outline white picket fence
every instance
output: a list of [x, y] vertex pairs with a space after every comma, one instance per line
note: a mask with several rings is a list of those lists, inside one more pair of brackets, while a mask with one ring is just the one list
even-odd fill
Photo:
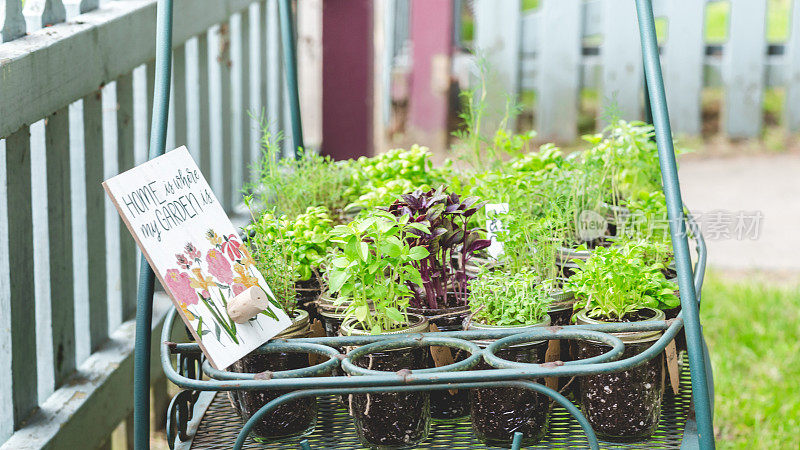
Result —
[[[602, 103], [600, 110], [614, 101], [623, 119], [643, 118], [643, 81], [642, 60], [634, 0], [541, 0], [537, 10], [522, 12], [520, 0], [474, 0], [472, 4], [475, 18], [475, 49], [483, 55], [504, 86], [514, 94], [529, 90], [535, 91], [535, 128], [543, 138], [569, 142], [577, 137], [580, 91], [584, 88], [598, 89]], [[730, 0], [728, 41], [721, 45], [710, 45], [704, 42], [704, 18], [707, 5], [715, 0], [653, 0], [656, 16], [667, 20], [666, 39], [661, 44], [662, 62], [673, 128], [676, 134], [697, 135], [701, 132], [701, 92], [704, 87], [724, 87], [722, 132], [732, 138], [759, 137], [763, 124], [763, 98], [766, 87], [784, 87], [786, 92], [784, 125], [792, 132], [800, 132], [800, 25], [800, 0], [793, 0], [790, 37], [784, 45], [768, 45], [766, 34], [767, 0]], [[586, 36], [602, 37], [602, 43], [595, 47], [582, 45]]]

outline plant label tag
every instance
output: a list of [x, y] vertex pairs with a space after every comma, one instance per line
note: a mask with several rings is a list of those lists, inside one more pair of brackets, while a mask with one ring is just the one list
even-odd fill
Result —
[[[548, 340], [548, 347], [546, 351], [545, 358], [545, 362], [554, 362], [559, 360], [561, 355], [561, 340], [556, 339]], [[557, 391], [558, 391], [558, 377], [545, 377], [546, 386]]]
[[486, 250], [492, 258], [496, 259], [503, 254], [503, 243], [499, 241], [497, 236], [500, 232], [505, 231], [502, 221], [498, 216], [509, 212], [509, 203], [501, 203], [497, 204], [486, 204], [485, 209], [487, 220], [486, 226], [487, 230], [487, 237], [491, 242], [490, 246]]
[[678, 360], [675, 340], [673, 339], [665, 348], [666, 359], [665, 359], [672, 389], [676, 396], [679, 392], [679, 373]]
[[[181, 147], [104, 181], [103, 186], [165, 290], [171, 298], [179, 314], [212, 365], [218, 369], [224, 369], [291, 325], [291, 320], [276, 303], [273, 294], [213, 192], [185, 147]], [[244, 323], [236, 323], [227, 313], [228, 302], [242, 292], [254, 286], [260, 287], [269, 299], [265, 309]]]
[[[436, 367], [440, 367], [452, 364], [455, 362], [450, 348], [445, 346], [430, 346], [430, 352], [433, 360]], [[431, 323], [429, 327], [430, 332], [438, 332], [440, 331], [435, 324]], [[448, 390], [451, 395], [455, 395], [457, 391], [455, 388]]]

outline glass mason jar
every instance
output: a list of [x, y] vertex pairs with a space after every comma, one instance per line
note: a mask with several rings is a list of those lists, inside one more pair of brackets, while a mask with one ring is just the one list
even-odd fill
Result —
[[[549, 416], [549, 397], [528, 389], [498, 387], [500, 388], [480, 388], [472, 389], [470, 394], [472, 423], [473, 432], [480, 441], [489, 446], [509, 446], [512, 442], [515, 431], [523, 433], [523, 445], [532, 445], [541, 440], [546, 433]], [[501, 358], [511, 361], [544, 364], [548, 341], [539, 341], [504, 348], [496, 353]], [[550, 325], [550, 316], [545, 316], [538, 324], [523, 326], [496, 326], [470, 322], [464, 329], [479, 330], [506, 328], [523, 330], [535, 326], [543, 327]], [[475, 342], [484, 349], [492, 342]], [[477, 369], [492, 369], [484, 362], [479, 365]], [[543, 379], [535, 379], [536, 383], [543, 383]]]
[[[582, 411], [600, 439], [615, 442], [632, 442], [647, 439], [656, 431], [659, 422], [664, 384], [663, 352], [645, 363], [630, 369], [615, 373], [592, 375], [580, 377], [580, 400]], [[643, 331], [645, 332], [613, 333], [625, 343], [625, 349], [620, 359], [632, 357], [646, 350], [663, 335], [661, 331]], [[577, 359], [584, 359], [605, 353], [611, 348], [607, 345], [589, 341], [577, 341]], [[665, 315], [663, 311], [650, 308], [645, 308], [635, 317], [636, 321], [655, 320], [665, 321]], [[596, 324], [607, 322], [588, 317], [584, 309], [577, 314], [578, 324]]]
[[[393, 449], [410, 448], [427, 438], [430, 428], [430, 392], [420, 391], [418, 392], [398, 392], [363, 394], [352, 394], [349, 398], [349, 408], [353, 417], [357, 435], [362, 445], [372, 449]], [[358, 366], [375, 370], [394, 372], [404, 369], [421, 369], [426, 367], [426, 358], [427, 348], [404, 348], [372, 353], [353, 362]], [[428, 323], [424, 316], [409, 314], [410, 324], [406, 327], [387, 334], [418, 333], [427, 331]], [[361, 329], [353, 318], [342, 323], [341, 335], [369, 335], [370, 333]]]

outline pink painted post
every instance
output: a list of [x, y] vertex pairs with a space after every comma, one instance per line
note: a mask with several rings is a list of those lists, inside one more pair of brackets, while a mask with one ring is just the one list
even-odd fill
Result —
[[322, 30], [323, 52], [322, 71], [323, 75], [322, 112], [322, 153], [337, 159], [343, 159], [372, 154], [373, 149], [372, 134], [373, 124], [372, 120], [373, 100], [372, 72], [373, 50], [373, 6], [371, 0], [323, 0]]
[[429, 146], [433, 149], [446, 149], [448, 139], [448, 119], [449, 107], [450, 69], [453, 46], [452, 42], [453, 30], [453, 0], [412, 0], [411, 11], [412, 69], [410, 80], [409, 119], [409, 136], [420, 144]]

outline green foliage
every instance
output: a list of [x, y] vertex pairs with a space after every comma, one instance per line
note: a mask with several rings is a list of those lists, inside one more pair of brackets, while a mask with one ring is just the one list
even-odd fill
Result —
[[377, 335], [405, 325], [409, 322], [406, 311], [412, 293], [408, 282], [422, 286], [422, 278], [413, 263], [427, 257], [430, 253], [422, 246], [411, 247], [408, 243], [412, 230], [430, 233], [430, 229], [421, 223], [409, 223], [409, 215], [397, 217], [386, 211], [375, 210], [368, 216], [358, 218], [349, 224], [336, 226], [333, 231], [333, 240], [338, 246], [338, 251], [334, 254], [327, 271], [330, 293], [338, 293], [337, 304], [347, 303], [346, 317], [355, 317], [363, 329]]
[[347, 187], [350, 182], [352, 169], [350, 162], [338, 162], [309, 150], [299, 149], [297, 159], [283, 157], [280, 143], [283, 138], [282, 133], [272, 134], [267, 123], [261, 119], [263, 157], [257, 169], [259, 177], [257, 182], [248, 189], [252, 194], [256, 194], [263, 205], [275, 207], [277, 213], [293, 217], [305, 213], [307, 207], [323, 206], [335, 214], [341, 211], [349, 201], [347, 194]]
[[293, 219], [286, 215], [276, 216], [271, 212], [265, 212], [246, 229], [255, 232], [254, 240], [265, 243], [274, 242], [283, 242], [292, 262], [298, 280], [303, 281], [310, 279], [314, 273], [318, 272], [327, 252], [333, 245], [330, 240], [333, 227], [333, 222], [326, 208], [321, 207], [307, 207], [306, 212]]
[[356, 207], [371, 208], [377, 206], [386, 206], [395, 200], [404, 193], [419, 189], [429, 189], [433, 186], [445, 184], [453, 175], [449, 161], [439, 168], [434, 168], [430, 150], [426, 147], [414, 145], [409, 150], [394, 149], [370, 158], [360, 157], [351, 168], [349, 186], [345, 194], [349, 198], [355, 199], [351, 205]]
[[[275, 217], [274, 213], [264, 213], [258, 220], [254, 220], [245, 230], [248, 234], [252, 233], [252, 237], [245, 241], [246, 249], [253, 259], [254, 264], [261, 274], [282, 308], [288, 313], [292, 314], [296, 305], [297, 292], [294, 285], [298, 279], [297, 263], [292, 243], [281, 220]], [[244, 198], [247, 206], [251, 207], [252, 198], [248, 196]]]
[[586, 308], [590, 317], [614, 320], [624, 320], [625, 316], [647, 307], [661, 309], [672, 309], [680, 303], [674, 293], [677, 287], [674, 283], [667, 281], [662, 271], [663, 263], [646, 263], [646, 252], [651, 248], [641, 243], [631, 242], [626, 245], [616, 245], [609, 248], [597, 247], [587, 261], [575, 260], [579, 267], [576, 273], [567, 281], [565, 288], [574, 292], [577, 300], [575, 310]]
[[470, 308], [473, 313], [473, 320], [482, 324], [503, 326], [532, 325], [540, 322], [547, 314], [551, 300], [546, 284], [538, 284], [538, 279], [534, 273], [527, 271], [512, 273], [501, 271], [489, 271], [481, 273], [471, 284]]

